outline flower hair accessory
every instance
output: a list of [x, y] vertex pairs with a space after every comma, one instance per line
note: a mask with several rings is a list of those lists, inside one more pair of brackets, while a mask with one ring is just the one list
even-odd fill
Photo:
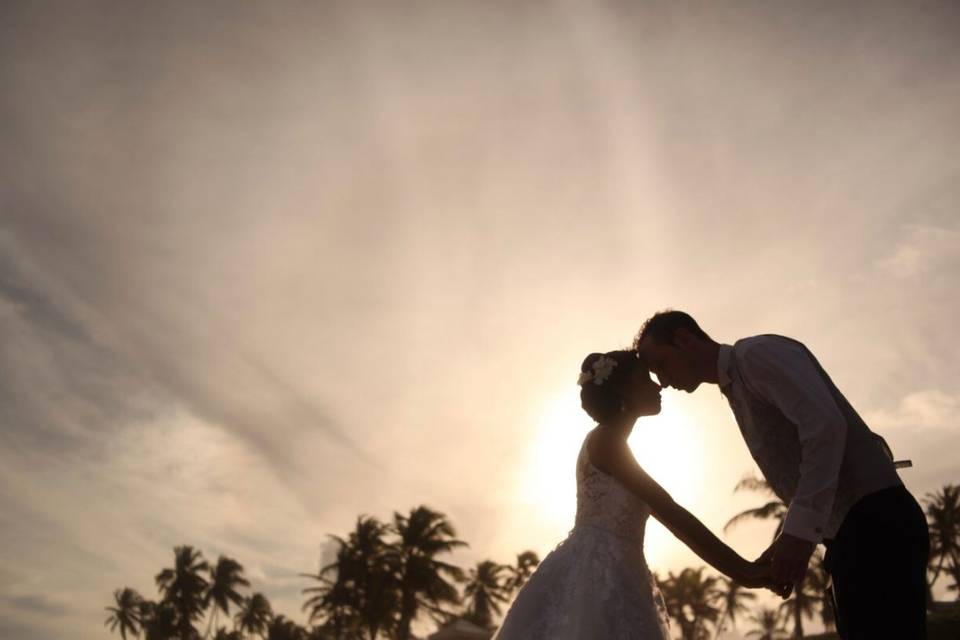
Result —
[[616, 360], [608, 356], [604, 355], [594, 361], [592, 365], [592, 371], [584, 371], [580, 373], [577, 383], [581, 386], [591, 381], [597, 386], [601, 386], [604, 382], [611, 374], [613, 370], [618, 364]]

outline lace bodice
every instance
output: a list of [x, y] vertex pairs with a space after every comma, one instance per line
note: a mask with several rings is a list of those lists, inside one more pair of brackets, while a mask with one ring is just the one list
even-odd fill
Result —
[[594, 466], [590, 461], [585, 438], [576, 462], [577, 502], [575, 526], [594, 526], [609, 531], [642, 547], [646, 522], [651, 512], [649, 506], [615, 479]]
[[670, 636], [666, 608], [644, 558], [643, 545], [645, 523], [650, 514], [649, 507], [612, 477], [601, 471], [590, 462], [585, 440], [576, 462], [577, 508], [575, 524], [568, 536], [546, 556], [518, 594], [493, 640], [669, 640]]

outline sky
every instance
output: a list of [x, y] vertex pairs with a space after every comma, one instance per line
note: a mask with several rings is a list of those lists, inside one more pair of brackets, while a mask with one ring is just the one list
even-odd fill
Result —
[[[954, 335], [960, 308], [960, 6], [952, 2], [394, 2], [6, 2], [0, 7], [0, 564], [0, 637], [27, 640], [106, 638], [104, 622], [114, 589], [129, 586], [155, 598], [154, 575], [172, 563], [176, 544], [236, 558], [278, 612], [303, 622], [301, 589], [331, 551], [330, 534], [345, 535], [362, 513], [384, 519], [422, 504], [445, 513], [469, 547], [451, 557], [463, 567], [487, 558], [508, 563], [525, 548], [546, 555], [573, 525], [574, 459], [591, 421], [580, 411], [575, 380], [585, 354], [627, 346], [646, 317], [665, 307], [687, 310], [721, 343], [768, 331], [804, 340], [870, 425], [915, 466], [900, 475], [916, 497], [960, 480], [960, 349]], [[629, 442], [639, 461], [682, 503], [718, 534], [729, 517], [762, 499], [731, 488], [755, 467], [719, 391], [707, 384], [692, 395], [666, 390], [662, 415], [639, 421]], [[703, 563], [652, 521], [646, 547], [651, 566], [662, 574]], [[746, 524], [723, 538], [745, 557], [759, 555], [772, 535], [770, 523]]]

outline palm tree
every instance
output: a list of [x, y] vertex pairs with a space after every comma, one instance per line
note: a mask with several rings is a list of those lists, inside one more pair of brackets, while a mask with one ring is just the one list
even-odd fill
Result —
[[145, 640], [168, 640], [179, 637], [177, 625], [179, 616], [173, 603], [167, 601], [155, 602], [142, 599], [139, 606], [139, 618], [141, 622], [141, 628], [144, 632]]
[[318, 581], [321, 585], [302, 589], [303, 594], [312, 594], [303, 604], [302, 609], [309, 610], [308, 623], [319, 622], [314, 628], [320, 636], [359, 638], [363, 637], [361, 631], [363, 624], [359, 611], [362, 607], [356, 581], [353, 576], [357, 571], [353, 568], [355, 552], [349, 547], [349, 543], [332, 535], [339, 545], [335, 561], [323, 567], [315, 574], [300, 574]]
[[393, 531], [400, 537], [392, 547], [391, 553], [399, 570], [400, 610], [397, 636], [398, 640], [409, 640], [411, 633], [410, 627], [423, 606], [435, 620], [447, 617], [449, 612], [443, 610], [443, 605], [459, 603], [459, 595], [455, 586], [447, 580], [462, 581], [463, 574], [460, 568], [436, 559], [441, 554], [447, 554], [459, 547], [467, 546], [466, 542], [456, 539], [456, 532], [444, 515], [425, 506], [420, 506], [411, 510], [407, 516], [394, 512]]
[[293, 621], [285, 618], [283, 615], [278, 615], [270, 622], [267, 632], [267, 640], [306, 640], [307, 636], [307, 632]]
[[822, 601], [822, 594], [811, 588], [809, 573], [794, 588], [791, 597], [779, 605], [779, 610], [784, 619], [793, 618], [793, 638], [798, 639], [804, 638], [803, 625], [803, 617], [812, 618], [816, 612], [818, 604]]
[[256, 592], [250, 597], [243, 600], [237, 613], [234, 617], [236, 628], [241, 632], [259, 635], [263, 638], [267, 630], [268, 626], [273, 617], [272, 609], [268, 600], [262, 593]]
[[507, 568], [490, 560], [485, 560], [477, 563], [475, 567], [470, 569], [464, 590], [464, 594], [467, 601], [467, 611], [464, 617], [475, 624], [485, 628], [491, 628], [494, 623], [494, 614], [498, 616], [501, 614], [500, 604], [509, 601], [509, 592], [505, 586], [503, 574]]
[[520, 589], [530, 577], [540, 562], [539, 556], [533, 551], [527, 550], [517, 555], [515, 566], [508, 566], [506, 570], [511, 574], [504, 585], [511, 594]]
[[229, 631], [225, 627], [220, 627], [214, 636], [214, 640], [243, 640], [243, 636], [241, 632], [237, 630]]
[[927, 518], [929, 527], [931, 575], [928, 585], [928, 602], [933, 603], [932, 588], [945, 567], [949, 573], [960, 573], [960, 486], [950, 484], [944, 486], [939, 492], [927, 494], [925, 500]]
[[202, 558], [202, 554], [190, 546], [179, 546], [174, 548], [175, 554], [175, 567], [162, 570], [155, 578], [164, 600], [173, 604], [178, 616], [177, 623], [180, 640], [194, 640], [198, 635], [192, 624], [194, 620], [202, 618], [204, 609], [203, 598], [208, 586], [207, 582], [200, 574], [210, 567]]
[[736, 515], [727, 522], [723, 529], [725, 534], [733, 527], [743, 521], [752, 519], [767, 520], [775, 520], [777, 526], [772, 539], [776, 538], [783, 526], [787, 511], [787, 505], [777, 497], [770, 486], [765, 480], [759, 479], [749, 474], [738, 482], [733, 492], [744, 490], [759, 492], [767, 495], [770, 499], [762, 506], [744, 511]]
[[753, 630], [747, 633], [747, 637], [757, 636], [758, 640], [778, 640], [785, 637], [781, 615], [777, 609], [765, 607], [762, 607], [749, 619], [759, 625], [759, 629]]
[[823, 557], [819, 553], [815, 553], [806, 577], [806, 582], [810, 592], [816, 594], [821, 620], [826, 630], [835, 628], [834, 604], [831, 600], [832, 595], [829, 588], [830, 582], [830, 577], [823, 563]]
[[103, 624], [109, 625], [112, 633], [119, 625], [121, 637], [125, 640], [128, 631], [134, 636], [139, 636], [140, 630], [140, 606], [143, 600], [139, 593], [128, 587], [114, 591], [115, 607], [105, 607], [111, 614]]
[[325, 624], [323, 625], [310, 627], [305, 640], [363, 640], [363, 635], [356, 633], [343, 633]]
[[361, 630], [346, 629], [346, 630], [338, 628], [334, 625], [329, 623], [325, 623], [320, 625], [311, 627], [306, 636], [307, 640], [365, 640], [365, 637]]
[[205, 637], [208, 637], [215, 623], [218, 613], [221, 609], [225, 615], [229, 615], [229, 607], [230, 601], [239, 606], [243, 603], [243, 596], [236, 590], [237, 586], [249, 586], [249, 582], [242, 576], [243, 568], [239, 563], [232, 559], [221, 555], [215, 566], [210, 569], [210, 583], [203, 600], [204, 608], [213, 605], [209, 624]]
[[736, 616], [747, 613], [748, 608], [744, 602], [756, 600], [756, 594], [744, 589], [740, 583], [721, 575], [719, 579], [723, 586], [720, 592], [720, 600], [722, 611], [717, 623], [715, 639], [719, 637], [720, 633], [725, 630], [727, 621], [729, 621], [732, 627], [736, 628]]
[[703, 577], [704, 566], [697, 569], [686, 568], [678, 576], [670, 572], [667, 579], [658, 583], [669, 615], [678, 622], [683, 640], [704, 640], [708, 638], [707, 623], [716, 623], [722, 611], [716, 605], [722, 593], [717, 588], [717, 578], [711, 576]]
[[401, 572], [396, 551], [385, 539], [390, 527], [373, 517], [359, 516], [354, 530], [346, 540], [332, 535], [338, 546], [336, 560], [315, 574], [300, 574], [320, 581], [320, 586], [304, 589], [303, 593], [314, 593], [302, 606], [310, 611], [309, 621], [320, 620], [323, 626], [336, 629], [346, 634], [356, 634], [362, 629], [371, 640], [377, 638], [378, 633], [394, 634], [398, 625], [400, 602], [399, 579]]
[[948, 585], [947, 590], [952, 592], [956, 591], [958, 594], [958, 600], [960, 600], [960, 564], [954, 564], [950, 570], [950, 576], [952, 580], [952, 583]]

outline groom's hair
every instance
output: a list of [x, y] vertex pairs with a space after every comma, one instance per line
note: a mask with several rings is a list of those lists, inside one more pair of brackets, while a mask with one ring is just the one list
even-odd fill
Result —
[[680, 328], [685, 328], [698, 337], [709, 340], [710, 338], [690, 315], [684, 312], [669, 309], [658, 312], [645, 321], [634, 342], [634, 349], [638, 348], [640, 344], [648, 335], [658, 344], [672, 344], [675, 331]]

